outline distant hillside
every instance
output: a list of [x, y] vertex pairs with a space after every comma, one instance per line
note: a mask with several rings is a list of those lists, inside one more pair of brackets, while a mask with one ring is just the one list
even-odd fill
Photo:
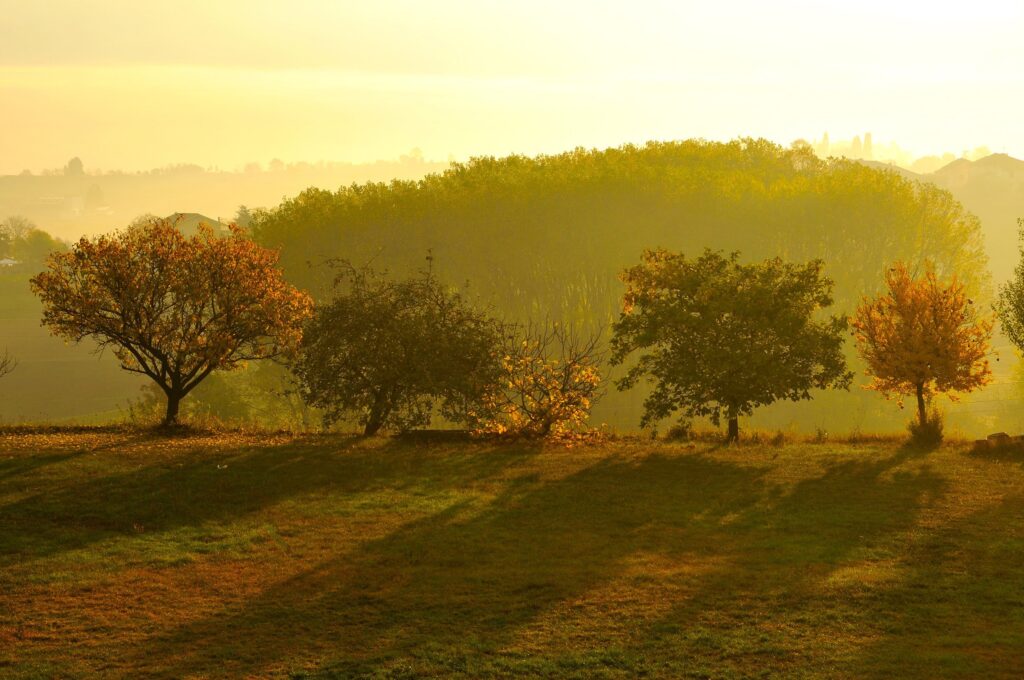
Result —
[[897, 166], [871, 161], [861, 161], [866, 166], [894, 171], [906, 178], [933, 183], [951, 192], [955, 198], [980, 219], [985, 240], [985, 246], [994, 280], [1000, 282], [1008, 278], [1019, 258], [1018, 249], [1017, 218], [1024, 217], [1024, 161], [1005, 154], [993, 154], [975, 161], [962, 158], [954, 161], [930, 174], [918, 174]]
[[395, 161], [382, 161], [366, 164], [334, 163], [300, 163], [265, 171], [226, 172], [193, 166], [172, 167], [148, 172], [69, 175], [59, 174], [0, 176], [0, 219], [13, 215], [23, 215], [54, 236], [74, 241], [82, 235], [95, 235], [125, 226], [138, 216], [146, 214], [165, 215], [182, 211], [211, 216], [213, 220], [226, 224], [232, 220], [239, 206], [270, 207], [310, 186], [332, 189], [356, 182], [417, 179], [429, 173], [443, 170], [449, 165], [412, 156]]

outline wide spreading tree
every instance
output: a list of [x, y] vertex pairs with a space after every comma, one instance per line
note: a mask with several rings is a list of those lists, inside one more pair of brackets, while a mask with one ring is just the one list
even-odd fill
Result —
[[361, 424], [367, 437], [383, 429], [407, 430], [428, 424], [436, 405], [451, 422], [468, 422], [475, 405], [498, 378], [504, 326], [474, 306], [459, 292], [445, 287], [429, 270], [398, 281], [366, 267], [356, 267], [344, 261], [336, 263], [336, 292], [332, 301], [320, 305], [307, 327], [301, 349], [293, 368], [306, 402], [323, 410], [326, 423], [350, 418]]
[[640, 263], [621, 274], [625, 284], [624, 309], [613, 328], [612, 364], [621, 364], [636, 352], [639, 356], [618, 383], [619, 389], [633, 388], [642, 378], [650, 378], [655, 385], [644, 403], [643, 426], [680, 411], [687, 417], [707, 417], [717, 424], [724, 415], [728, 422], [728, 440], [739, 439], [738, 416], [750, 415], [755, 408], [781, 400], [809, 400], [812, 389], [847, 388], [852, 380], [842, 354], [846, 318], [820, 314], [832, 304], [832, 282], [822, 274], [822, 263], [816, 259], [805, 264], [788, 263], [776, 258], [753, 263], [741, 263], [737, 253], [728, 256], [709, 250], [695, 258], [663, 250], [647, 250]]
[[187, 239], [169, 219], [145, 218], [123, 230], [93, 239], [82, 238], [69, 252], [52, 254], [47, 261], [47, 270], [31, 278], [31, 287], [43, 302], [43, 323], [56, 335], [77, 342], [89, 337], [101, 348], [111, 348], [125, 370], [149, 376], [167, 396], [164, 425], [176, 423], [181, 400], [215, 370], [230, 370], [247, 361], [278, 357], [293, 350], [301, 339], [302, 325], [311, 313], [311, 299], [285, 281], [277, 267], [277, 253], [246, 239], [238, 231], [219, 239], [208, 228]]
[[980, 313], [965, 289], [965, 284], [954, 275], [947, 280], [940, 278], [931, 264], [926, 262], [918, 276], [904, 262], [896, 262], [886, 271], [885, 280], [888, 290], [874, 298], [864, 298], [852, 321], [857, 348], [867, 365], [867, 374], [873, 377], [867, 388], [878, 391], [887, 397], [895, 397], [899, 403], [907, 396], [916, 397], [919, 427], [925, 427], [928, 422], [927, 406], [934, 395], [973, 391], [991, 382], [991, 371], [988, 359], [992, 322], [990, 316]]

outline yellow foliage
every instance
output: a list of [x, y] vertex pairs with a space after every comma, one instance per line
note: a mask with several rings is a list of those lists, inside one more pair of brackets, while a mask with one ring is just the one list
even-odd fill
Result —
[[[528, 338], [517, 344], [518, 351], [504, 355], [501, 364], [504, 389], [493, 389], [484, 396], [479, 411], [473, 414], [477, 424], [475, 431], [480, 434], [511, 434], [533, 436], [561, 436], [583, 429], [589, 417], [590, 408], [601, 387], [601, 377], [595, 352], [596, 338], [581, 345], [558, 330], [550, 335]], [[548, 355], [548, 345], [558, 342], [564, 356], [552, 357]]]
[[867, 364], [867, 374], [873, 378], [865, 389], [877, 390], [888, 398], [895, 397], [902, 407], [903, 397], [916, 394], [920, 408], [923, 400], [941, 392], [955, 398], [954, 392], [970, 392], [991, 382], [991, 371], [987, 357], [993, 322], [991, 315], [979, 315], [960, 280], [955, 275], [948, 281], [940, 280], [931, 264], [927, 264], [923, 276], [915, 277], [903, 262], [896, 262], [885, 275], [888, 292], [873, 299], [864, 298], [852, 322], [857, 348]]

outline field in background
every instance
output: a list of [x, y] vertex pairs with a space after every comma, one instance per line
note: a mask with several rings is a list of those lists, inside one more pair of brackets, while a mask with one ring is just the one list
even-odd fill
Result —
[[623, 442], [570, 448], [548, 445], [218, 434], [169, 439], [118, 430], [0, 430], [0, 674], [4, 677], [326, 677], [647, 676], [1018, 677], [1024, 656], [1024, 453], [974, 453], [962, 444], [925, 454], [890, 443], [717, 446]]
[[68, 344], [52, 335], [39, 325], [42, 314], [40, 302], [31, 294], [27, 281], [29, 273], [20, 273], [16, 275], [0, 275], [0, 356], [6, 349], [18, 362], [16, 369], [0, 381], [0, 424], [27, 422], [63, 422], [70, 421], [96, 423], [119, 421], [125, 418], [129, 400], [138, 397], [140, 388], [147, 380], [121, 370], [111, 351], [99, 356], [94, 352], [95, 344], [88, 340], [78, 345]]

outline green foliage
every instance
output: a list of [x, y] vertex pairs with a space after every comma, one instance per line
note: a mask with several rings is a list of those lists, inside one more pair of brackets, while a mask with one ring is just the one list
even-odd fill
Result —
[[[320, 264], [333, 257], [370, 262], [400, 274], [416, 271], [426, 250], [432, 249], [447, 281], [465, 281], [504, 318], [520, 322], [547, 317], [587, 330], [605, 327], [618, 317], [621, 289], [615, 277], [632, 256], [653, 245], [691, 254], [705, 249], [739, 250], [752, 260], [778, 256], [790, 261], [825, 260], [834, 283], [837, 307], [851, 311], [863, 294], [878, 291], [887, 264], [898, 257], [916, 264], [930, 258], [944, 277], [956, 271], [974, 296], [986, 292], [988, 280], [979, 222], [945, 191], [851, 161], [818, 159], [805, 149], [787, 149], [763, 140], [744, 139], [726, 143], [693, 140], [596, 150], [579, 149], [552, 156], [480, 157], [417, 181], [357, 184], [330, 191], [310, 188], [271, 210], [253, 211], [253, 238], [281, 251], [281, 263], [289, 279], [321, 300], [331, 297], [332, 273]], [[848, 427], [851, 412], [886, 413], [867, 405], [875, 396], [858, 391], [831, 399], [809, 418], [833, 428]], [[620, 427], [633, 426], [637, 395], [608, 394], [594, 415]]]
[[496, 380], [500, 372], [499, 356], [504, 328], [500, 323], [471, 305], [460, 292], [446, 289], [429, 270], [404, 280], [394, 280], [369, 268], [357, 268], [346, 262], [338, 262], [337, 292], [332, 302], [319, 306], [305, 333], [302, 349], [294, 368], [303, 396], [310, 405], [322, 409], [327, 423], [354, 416], [369, 436], [386, 427], [402, 431], [429, 424], [434, 407], [437, 403], [448, 420], [465, 422], [473, 405]]
[[67, 250], [66, 245], [46, 232], [39, 229], [29, 220], [20, 216], [12, 216], [0, 221], [0, 258], [10, 258], [18, 261], [17, 271], [34, 270], [40, 266], [51, 252], [59, 252]]
[[920, 417], [914, 419], [909, 422], [907, 428], [910, 434], [910, 444], [916, 447], [930, 449], [936, 447], [942, 442], [944, 433], [944, 416], [937, 408], [931, 407]]
[[821, 161], [805, 149], [787, 149], [763, 140], [744, 139], [724, 144], [694, 140], [597, 150], [580, 149], [553, 156], [480, 157], [420, 180], [353, 185], [334, 192], [311, 188], [270, 211], [254, 212], [253, 235], [264, 244], [282, 248], [282, 265], [291, 279], [321, 297], [330, 293], [330, 272], [307, 264], [341, 256], [360, 262], [372, 257], [398, 271], [416, 269], [424, 251], [430, 248], [458, 280], [469, 279], [486, 294], [493, 294], [501, 309], [536, 317], [535, 306], [567, 320], [581, 306], [586, 313], [616, 313], [618, 292], [613, 282], [625, 254], [656, 244], [686, 252], [704, 248], [740, 250], [756, 259], [776, 255], [792, 260], [823, 258], [834, 272], [840, 302], [856, 302], [864, 290], [875, 288], [886, 263], [900, 256], [916, 260], [928, 257], [939, 263], [942, 275], [954, 270], [981, 286], [985, 264], [978, 222], [943, 190], [845, 160]]
[[1015, 346], [1020, 350], [1024, 351], [1024, 219], [1019, 219], [1018, 224], [1020, 241], [1018, 246], [1021, 258], [1015, 268], [1013, 278], [1000, 287], [996, 308], [997, 314], [1003, 331]]
[[645, 252], [642, 263], [625, 271], [625, 308], [614, 327], [612, 364], [620, 364], [636, 352], [639, 357], [617, 384], [621, 390], [632, 388], [643, 378], [651, 378], [656, 385], [645, 401], [642, 427], [682, 410], [686, 417], [708, 417], [717, 425], [723, 415], [730, 420], [730, 437], [736, 436], [735, 418], [778, 400], [807, 400], [811, 389], [848, 388], [852, 378], [842, 354], [846, 318], [832, 316], [819, 322], [818, 313], [832, 305], [832, 281], [823, 276], [820, 260], [798, 265], [774, 259], [743, 265], [735, 253], [727, 257], [708, 249], [697, 259], [659, 249]]
[[694, 434], [693, 423], [690, 419], [683, 417], [669, 428], [664, 437], [665, 441], [672, 441], [685, 442], [690, 440]]

